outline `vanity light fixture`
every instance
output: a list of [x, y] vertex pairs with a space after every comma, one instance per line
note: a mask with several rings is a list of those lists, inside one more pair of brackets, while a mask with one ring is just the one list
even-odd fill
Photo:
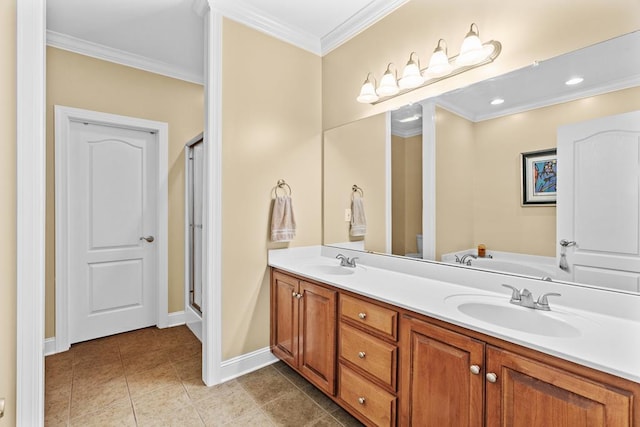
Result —
[[565, 84], [571, 86], [579, 84], [583, 82], [585, 80], [581, 77], [573, 77], [565, 82]]
[[503, 103], [504, 103], [504, 99], [500, 98], [495, 98], [489, 103], [492, 105], [499, 105]]
[[[372, 103], [378, 101], [379, 97], [376, 93], [375, 88], [376, 81], [374, 77], [369, 73], [366, 78], [362, 86], [359, 96], [357, 97], [357, 101], [363, 103]], [[370, 80], [373, 79], [373, 82]]]
[[396, 120], [401, 123], [405, 123], [418, 120], [422, 118], [422, 115], [420, 114], [415, 114], [413, 115], [402, 119]]
[[[447, 54], [447, 50], [446, 43], [443, 39], [439, 39], [438, 43], [430, 59], [429, 65], [426, 71], [425, 70], [425, 75], [430, 78], [442, 77], [450, 74], [453, 70], [453, 66], [449, 63], [449, 59]], [[444, 43], [444, 47], [440, 46]]]
[[403, 70], [402, 78], [398, 81], [397, 76], [397, 70], [393, 63], [389, 63], [378, 87], [375, 86], [376, 79], [372, 74], [368, 73], [357, 98], [357, 102], [375, 104], [418, 88], [423, 87], [472, 69], [493, 62], [499, 55], [501, 51], [501, 42], [492, 40], [483, 44], [479, 38], [479, 31], [477, 25], [473, 23], [465, 38], [459, 55], [448, 57], [447, 46], [443, 39], [439, 39], [435, 49], [430, 59], [428, 68], [420, 69], [420, 63], [416, 52], [411, 52], [407, 63]]
[[421, 72], [419, 59], [413, 60], [414, 56], [417, 58], [416, 52], [412, 52], [406, 65], [403, 70], [403, 75], [399, 82], [399, 89], [408, 89], [418, 87], [424, 83], [424, 78]]
[[468, 66], [477, 64], [483, 61], [493, 52], [494, 46], [489, 44], [483, 45], [479, 37], [479, 31], [476, 24], [472, 23], [468, 32], [464, 39], [458, 56], [455, 61], [456, 65], [461, 66]]
[[[399, 91], [397, 79], [397, 70], [395, 70], [395, 66], [393, 63], [389, 63], [385, 72], [376, 91], [379, 96], [384, 97], [396, 95]], [[394, 67], [394, 71], [392, 73], [391, 69], [392, 65]]]

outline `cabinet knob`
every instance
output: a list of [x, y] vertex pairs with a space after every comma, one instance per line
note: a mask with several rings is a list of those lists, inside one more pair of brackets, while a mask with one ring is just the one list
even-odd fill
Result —
[[297, 294], [294, 290], [292, 293], [292, 297], [297, 297]]
[[363, 312], [360, 312], [358, 315], [359, 318], [363, 320], [365, 320], [367, 316], [367, 314]]
[[303, 297], [303, 295], [301, 293], [297, 293], [296, 296], [297, 299], [299, 299]]
[[365, 397], [359, 397], [358, 399], [358, 403], [362, 405], [364, 405], [366, 401]]
[[481, 370], [479, 365], [471, 365], [470, 368], [470, 372], [475, 375], [478, 375], [480, 373], [480, 369]]
[[358, 356], [360, 359], [364, 359], [366, 357], [366, 353], [362, 351], [358, 353]]
[[496, 383], [498, 378], [496, 374], [494, 373], [487, 373], [486, 375], [486, 379], [490, 382], [492, 383]]

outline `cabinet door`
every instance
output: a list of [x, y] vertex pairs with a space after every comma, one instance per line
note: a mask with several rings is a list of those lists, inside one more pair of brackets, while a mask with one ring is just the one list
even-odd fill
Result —
[[433, 427], [449, 426], [464, 427], [481, 427], [483, 423], [483, 393], [484, 379], [483, 375], [484, 343], [468, 337], [404, 315], [400, 324], [401, 380], [400, 425], [408, 426]]
[[328, 393], [333, 395], [335, 391], [336, 336], [336, 324], [337, 292], [314, 284], [300, 281], [300, 292], [303, 296], [300, 300], [300, 325], [299, 370], [307, 379]]
[[487, 372], [493, 373], [498, 377], [495, 383], [487, 382], [486, 388], [487, 400], [487, 427], [507, 426], [512, 427], [567, 427], [586, 426], [613, 427], [632, 426], [631, 411], [632, 397], [631, 393], [617, 389], [494, 347], [487, 347]]
[[294, 367], [298, 365], [298, 298], [296, 298], [299, 287], [298, 280], [274, 271], [273, 276], [271, 290], [271, 349], [274, 354], [282, 360]]

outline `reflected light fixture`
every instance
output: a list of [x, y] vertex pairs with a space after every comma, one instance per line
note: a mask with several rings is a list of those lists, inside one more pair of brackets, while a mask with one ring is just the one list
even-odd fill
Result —
[[504, 103], [504, 99], [500, 98], [495, 98], [489, 103], [492, 105], [499, 105]]
[[413, 59], [414, 55], [417, 58], [416, 52], [412, 52], [407, 63], [404, 68], [402, 78], [398, 81], [400, 89], [408, 89], [418, 87], [424, 83], [424, 79], [421, 72], [419, 59], [415, 60]]
[[447, 54], [447, 50], [446, 43], [443, 39], [439, 39], [438, 43], [430, 59], [429, 65], [424, 74], [429, 78], [441, 77], [447, 75], [453, 71], [453, 67], [450, 63]]
[[570, 86], [579, 84], [583, 82], [585, 80], [581, 77], [573, 77], [565, 82], [565, 84]]
[[466, 66], [478, 64], [487, 58], [493, 51], [494, 47], [490, 45], [483, 45], [479, 37], [479, 31], [476, 24], [472, 23], [469, 31], [465, 37], [461, 46], [460, 53], [456, 59], [456, 65], [461, 66]]
[[[375, 90], [375, 86], [376, 82], [375, 78], [369, 72], [362, 86], [359, 96], [357, 97], [357, 101], [361, 103], [370, 103], [378, 101], [379, 98]], [[373, 79], [373, 82], [370, 80]]]
[[444, 39], [439, 39], [431, 57], [427, 68], [421, 69], [417, 52], [411, 52], [407, 63], [403, 70], [402, 77], [398, 81], [397, 74], [397, 69], [393, 63], [389, 63], [377, 87], [375, 78], [372, 74], [368, 73], [357, 98], [357, 102], [375, 104], [387, 99], [459, 74], [469, 70], [492, 62], [499, 56], [502, 47], [499, 41], [492, 40], [483, 44], [480, 40], [478, 26], [473, 22], [463, 42], [460, 54], [450, 57], [448, 56], [447, 45]]
[[[389, 63], [385, 72], [376, 91], [379, 96], [391, 96], [397, 94], [399, 90], [397, 79], [397, 72], [393, 63]], [[392, 65], [394, 67], [394, 71], [392, 73], [391, 69]]]

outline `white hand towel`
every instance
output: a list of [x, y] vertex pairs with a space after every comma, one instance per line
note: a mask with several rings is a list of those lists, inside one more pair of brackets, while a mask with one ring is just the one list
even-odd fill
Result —
[[352, 201], [352, 212], [350, 232], [350, 236], [364, 236], [366, 233], [366, 219], [365, 215], [363, 197], [354, 197]]
[[296, 226], [291, 197], [289, 196], [277, 196], [274, 200], [271, 225], [271, 240], [275, 242], [290, 242], [295, 236]]

